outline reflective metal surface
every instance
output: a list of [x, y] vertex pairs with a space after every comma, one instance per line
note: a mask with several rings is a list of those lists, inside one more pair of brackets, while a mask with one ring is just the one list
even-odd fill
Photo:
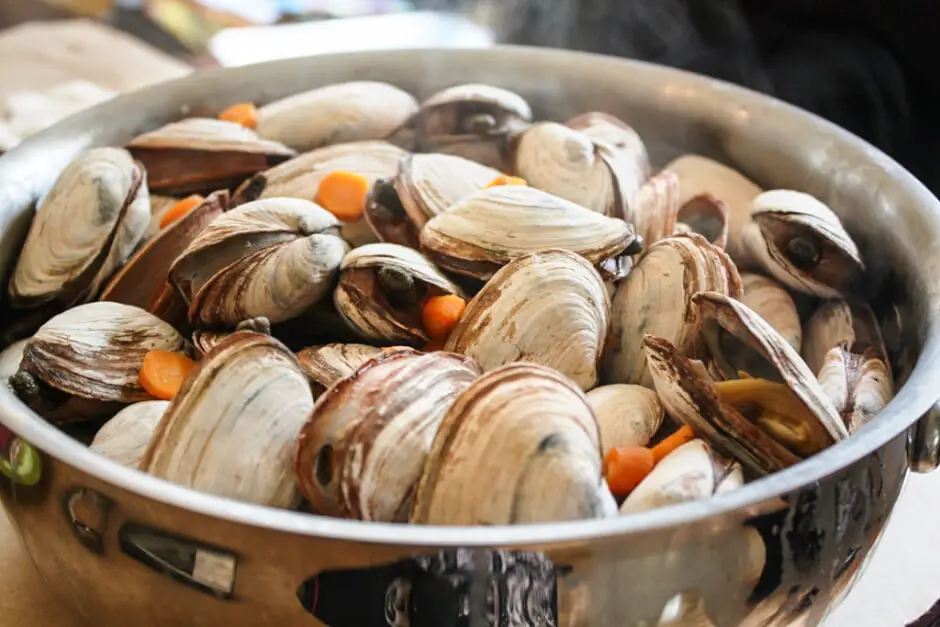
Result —
[[[909, 428], [940, 397], [940, 206], [927, 190], [887, 157], [832, 125], [771, 99], [700, 77], [631, 61], [549, 50], [498, 48], [492, 50], [368, 53], [294, 60], [201, 74], [124, 97], [62, 123], [0, 158], [0, 274], [7, 274], [23, 237], [33, 204], [77, 152], [93, 145], [116, 143], [193, 111], [213, 112], [239, 100], [261, 102], [319, 85], [353, 79], [383, 79], [422, 96], [457, 82], [488, 82], [514, 89], [530, 100], [538, 117], [562, 119], [583, 111], [602, 110], [622, 117], [640, 130], [658, 164], [682, 152], [698, 152], [730, 163], [765, 187], [792, 187], [816, 194], [844, 218], [873, 271], [867, 286], [882, 308], [900, 311], [903, 347], [913, 366], [902, 389], [881, 416], [851, 439], [786, 471], [712, 499], [609, 520], [506, 528], [436, 528], [350, 522], [264, 508], [192, 492], [109, 462], [37, 418], [4, 388], [0, 390], [0, 421], [42, 452], [42, 475], [33, 487], [3, 482], [0, 495], [47, 584], [95, 624], [178, 625], [532, 625], [625, 626], [654, 623], [679, 594], [685, 605], [700, 607], [715, 625], [815, 624], [850, 587], [889, 516], [908, 469]], [[924, 460], [935, 454], [937, 438], [913, 438], [910, 446]]]

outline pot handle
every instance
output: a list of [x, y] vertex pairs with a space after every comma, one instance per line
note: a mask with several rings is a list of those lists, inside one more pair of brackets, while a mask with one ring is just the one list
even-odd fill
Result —
[[911, 427], [908, 433], [908, 451], [909, 463], [912, 470], [919, 473], [926, 473], [935, 470], [940, 464], [940, 401], [938, 401]]

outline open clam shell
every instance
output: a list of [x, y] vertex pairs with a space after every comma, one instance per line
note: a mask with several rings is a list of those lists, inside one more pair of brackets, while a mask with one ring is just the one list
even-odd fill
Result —
[[643, 338], [646, 333], [667, 339], [684, 353], [695, 354], [701, 347], [700, 326], [691, 296], [700, 291], [716, 291], [738, 298], [742, 291], [741, 280], [734, 265], [723, 251], [708, 243], [701, 235], [683, 234], [666, 238], [649, 247], [626, 280], [619, 284], [613, 297], [611, 335], [603, 365], [607, 382], [640, 384], [652, 388], [653, 380], [647, 367]]
[[827, 359], [827, 354], [834, 348], [844, 343], [847, 349], [860, 355], [870, 348], [874, 350], [887, 362], [887, 353], [879, 324], [871, 308], [867, 303], [837, 299], [823, 302], [807, 321], [804, 327], [804, 335], [802, 345], [802, 355], [812, 371], [818, 375]]
[[608, 500], [603, 497], [599, 429], [584, 395], [570, 380], [549, 368], [529, 363], [513, 363], [494, 370], [479, 378], [458, 397], [439, 426], [419, 483], [410, 521], [419, 524], [461, 525], [500, 525], [572, 520], [603, 517], [608, 513]]
[[848, 292], [865, 268], [856, 245], [844, 229], [837, 216], [824, 204], [808, 194], [789, 190], [773, 190], [761, 194], [752, 200], [751, 221], [742, 231], [741, 236], [747, 252], [762, 269], [792, 289], [811, 295], [827, 298], [838, 298]]
[[140, 463], [140, 470], [175, 483], [209, 493], [273, 507], [291, 508], [299, 504], [300, 496], [292, 475], [297, 433], [314, 405], [308, 381], [291, 352], [278, 341], [266, 335], [249, 332], [236, 332], [211, 351], [190, 374], [163, 416]]
[[303, 152], [335, 144], [367, 140], [383, 140], [391, 138], [404, 127], [418, 110], [418, 103], [412, 95], [388, 83], [373, 81], [352, 81], [322, 87], [289, 96], [263, 106], [259, 109], [257, 131], [261, 137], [284, 144], [298, 151]]
[[[140, 384], [138, 375], [146, 353], [151, 350], [186, 352], [185, 340], [173, 327], [140, 308], [113, 302], [95, 302], [69, 309], [46, 322], [26, 344], [19, 370], [11, 381], [17, 393], [29, 406], [49, 420], [57, 422], [87, 418], [110, 413], [121, 405], [153, 399]], [[84, 399], [85, 403], [70, 403], [71, 398]]]
[[421, 249], [439, 268], [486, 281], [502, 266], [512, 260], [530, 253], [552, 248], [567, 249], [582, 256], [594, 265], [617, 258], [630, 248], [636, 239], [632, 226], [619, 219], [606, 217], [558, 197], [528, 186], [499, 186], [476, 192], [429, 221], [421, 232]]
[[323, 345], [304, 348], [296, 354], [301, 367], [310, 380], [316, 397], [340, 380], [352, 375], [359, 367], [372, 358], [382, 354], [382, 349], [371, 345], [352, 343], [333, 343]]
[[219, 216], [194, 239], [169, 270], [170, 281], [189, 303], [189, 320], [196, 324], [233, 326], [244, 319], [264, 316], [275, 324], [298, 316], [329, 294], [342, 259], [349, 247], [338, 233], [338, 222], [334, 216], [312, 202], [293, 198], [267, 198], [241, 205]]
[[296, 473], [299, 486], [315, 510], [328, 515], [388, 522], [407, 522], [417, 483], [438, 426], [455, 399], [481, 374], [473, 359], [441, 352], [425, 354], [405, 349], [388, 351], [371, 360], [329, 389], [318, 401], [300, 434], [297, 451]]
[[62, 172], [35, 215], [8, 285], [11, 307], [28, 310], [53, 301], [64, 307], [94, 299], [103, 283], [127, 258], [141, 239], [151, 216], [146, 173], [127, 151], [115, 148], [94, 148], [83, 153]]
[[612, 384], [597, 387], [587, 392], [586, 397], [595, 415], [600, 429], [602, 449], [605, 453], [614, 447], [639, 446], [646, 446], [661, 426], [664, 418], [664, 409], [655, 391], [638, 385]]
[[849, 432], [853, 433], [872, 420], [887, 404], [894, 397], [893, 381], [890, 370], [883, 354], [870, 347], [859, 353], [850, 352], [846, 343], [842, 342], [827, 353], [818, 374], [818, 382], [834, 404]]
[[169, 405], [169, 401], [152, 400], [138, 402], [126, 407], [116, 414], [99, 429], [90, 445], [90, 449], [126, 467], [137, 469], [156, 428]]
[[[751, 309], [772, 326], [794, 349], [800, 351], [802, 344], [802, 328], [796, 304], [783, 286], [773, 279], [755, 273], [741, 273], [743, 293], [739, 300]], [[814, 367], [813, 372], [819, 372]]]
[[262, 139], [253, 131], [238, 124], [209, 118], [188, 118], [140, 135], [127, 144], [127, 149], [146, 166], [151, 191], [167, 195], [181, 195], [191, 193], [208, 193], [221, 189], [235, 188], [245, 178], [294, 156], [295, 152], [282, 144]]
[[451, 294], [461, 295], [460, 288], [452, 282], [420, 253], [404, 246], [382, 243], [367, 245], [351, 250], [343, 259], [340, 269], [340, 277], [332, 298], [336, 309], [350, 327], [364, 339], [383, 344], [422, 345], [429, 339], [422, 327], [421, 312], [422, 303], [429, 297]]
[[690, 232], [695, 232], [704, 236], [710, 243], [721, 248], [726, 248], [729, 236], [730, 225], [729, 210], [724, 202], [711, 194], [705, 193], [686, 199], [679, 198], [680, 205], [677, 214], [677, 220]]
[[460, 321], [452, 332], [445, 346], [446, 350], [474, 357], [486, 372], [514, 361], [532, 362], [553, 368], [569, 377], [585, 390], [595, 386], [598, 377], [597, 369], [605, 345], [610, 317], [610, 303], [603, 281], [594, 268], [581, 257], [565, 250], [547, 250], [517, 259], [501, 269], [468, 304]]
[[644, 247], [648, 247], [657, 242], [674, 234], [679, 208], [679, 188], [678, 177], [668, 170], [664, 170], [646, 181], [639, 189], [635, 195], [631, 206], [633, 223], [639, 236], [643, 237]]

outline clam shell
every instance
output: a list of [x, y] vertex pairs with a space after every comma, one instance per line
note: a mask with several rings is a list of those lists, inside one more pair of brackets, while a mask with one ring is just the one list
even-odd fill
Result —
[[209, 118], [196, 117], [174, 122], [152, 131], [140, 135], [127, 144], [127, 149], [145, 165], [151, 190], [167, 195], [181, 195], [196, 192], [210, 192], [238, 185], [243, 179], [294, 156], [295, 152], [282, 144], [262, 139], [252, 130], [235, 123]]
[[333, 343], [324, 345], [307, 347], [297, 353], [297, 357], [301, 367], [307, 375], [313, 385], [317, 386], [320, 391], [327, 389], [338, 381], [351, 375], [363, 364], [370, 359], [383, 353], [382, 349], [370, 345], [353, 343]]
[[301, 432], [298, 442], [296, 472], [299, 487], [316, 511], [329, 515], [387, 522], [406, 522], [411, 509], [414, 492], [438, 425], [454, 401], [481, 373], [472, 359], [445, 353], [422, 354], [406, 349], [389, 351], [367, 362], [352, 375], [338, 382], [321, 397]]
[[477, 192], [455, 204], [446, 212], [429, 221], [421, 232], [421, 249], [438, 267], [460, 274], [484, 280], [491, 278], [498, 268], [521, 256], [550, 248], [562, 248], [578, 254], [595, 264], [617, 257], [633, 243], [635, 235], [631, 226], [621, 220], [600, 215], [575, 204], [531, 187], [519, 186], [498, 186]]
[[633, 199], [632, 206], [632, 215], [637, 234], [643, 238], [644, 245], [648, 247], [657, 242], [674, 234], [676, 227], [677, 214], [679, 209], [679, 190], [678, 177], [673, 173], [666, 170], [647, 180], [638, 190]]
[[[461, 294], [460, 289], [446, 277], [420, 253], [404, 246], [382, 243], [367, 245], [351, 250], [343, 259], [340, 269], [340, 278], [333, 295], [335, 308], [350, 327], [365, 339], [384, 344], [423, 344], [429, 340], [422, 328], [420, 301], [425, 296], [438, 296], [446, 294]], [[409, 305], [396, 305], [378, 280], [378, 273], [385, 268], [393, 269], [410, 277], [415, 286], [415, 302]]]
[[691, 198], [679, 207], [677, 218], [689, 231], [701, 234], [712, 244], [721, 248], [726, 248], [729, 236], [730, 225], [728, 208], [723, 201], [712, 195], [705, 193]]
[[615, 447], [646, 446], [663, 423], [664, 410], [655, 392], [642, 386], [622, 384], [614, 384], [597, 387], [591, 390], [585, 395], [594, 413], [600, 429], [602, 451], [606, 452]]
[[309, 385], [292, 352], [270, 336], [248, 332], [236, 332], [212, 350], [190, 374], [161, 419], [140, 465], [141, 470], [172, 482], [204, 492], [267, 506], [289, 508], [299, 504], [299, 493], [293, 479], [293, 463], [297, 434], [314, 405]]
[[826, 355], [818, 376], [819, 384], [834, 404], [849, 432], [854, 433], [873, 419], [887, 404], [893, 398], [893, 382], [889, 368], [881, 354], [869, 347], [860, 355], [849, 351], [844, 341], [830, 350]]
[[451, 525], [498, 525], [560, 521], [603, 517], [610, 499], [602, 498], [601, 458], [598, 426], [583, 393], [566, 378], [551, 369], [534, 364], [514, 363], [499, 368], [480, 377], [458, 397], [439, 426], [419, 483], [411, 517], [411, 523]]
[[331, 214], [312, 202], [293, 198], [270, 198], [247, 203], [225, 213], [216, 219], [197, 236], [169, 270], [170, 280], [190, 303], [189, 317], [192, 322], [202, 325], [224, 324], [232, 326], [245, 319], [264, 316], [274, 324], [298, 316], [328, 294], [348, 246], [336, 233], [338, 222]]
[[802, 345], [802, 329], [798, 311], [796, 305], [784, 287], [774, 280], [755, 273], [741, 273], [743, 293], [739, 300], [751, 309], [772, 326], [795, 350], [799, 351]]
[[741, 237], [748, 253], [763, 270], [792, 289], [812, 295], [827, 298], [841, 297], [865, 269], [855, 243], [846, 232], [838, 218], [825, 204], [805, 193], [788, 190], [773, 190], [761, 194], [752, 201], [751, 221], [742, 231]]
[[869, 305], [861, 302], [834, 299], [823, 302], [804, 325], [804, 333], [802, 345], [802, 355], [812, 372], [819, 374], [831, 350], [842, 343], [846, 344], [847, 349], [861, 355], [866, 349], [871, 348], [878, 352], [885, 360], [886, 351], [879, 324]]
[[366, 198], [365, 202], [364, 219], [378, 239], [383, 242], [401, 245], [417, 249], [419, 245], [419, 230], [407, 213], [402, 203], [398, 192], [392, 179], [380, 179], [375, 182]]
[[502, 173], [498, 170], [454, 155], [431, 153], [429, 154], [415, 154], [401, 160], [399, 175], [394, 183], [403, 207], [412, 221], [419, 229], [430, 219], [444, 212], [459, 201], [484, 188]]
[[726, 249], [731, 257], [742, 269], [748, 265], [748, 258], [741, 239], [741, 230], [750, 221], [751, 203], [762, 191], [756, 184], [736, 170], [700, 155], [686, 154], [669, 163], [664, 169], [674, 172], [679, 178], [680, 196], [680, 207], [684, 207], [696, 197], [707, 194], [722, 202], [728, 211], [728, 232]]
[[449, 337], [445, 350], [474, 357], [487, 372], [514, 361], [534, 362], [554, 369], [567, 376], [584, 389], [589, 389], [597, 383], [597, 367], [604, 348], [610, 316], [610, 304], [604, 284], [597, 272], [581, 257], [565, 250], [547, 250], [517, 259], [500, 270], [469, 303], [460, 321]]
[[388, 83], [371, 81], [353, 81], [318, 88], [290, 96], [270, 103], [259, 109], [257, 131], [261, 137], [282, 143], [298, 151], [307, 151], [334, 144], [366, 140], [383, 140], [392, 136], [407, 123], [418, 110], [418, 104], [413, 96]]
[[193, 332], [192, 337], [193, 345], [199, 356], [204, 357], [216, 346], [232, 334], [229, 332], [224, 332], [199, 329]]
[[169, 401], [155, 400], [138, 402], [124, 408], [102, 426], [93, 439], [90, 449], [126, 467], [137, 469], [158, 424], [169, 405]]
[[646, 364], [647, 359], [643, 347], [643, 338], [647, 333], [666, 339], [681, 351], [694, 353], [701, 343], [697, 313], [691, 302], [692, 294], [701, 291], [716, 291], [738, 298], [742, 291], [741, 280], [733, 264], [724, 252], [695, 233], [666, 238], [649, 247], [626, 280], [619, 284], [613, 298], [611, 338], [604, 360], [604, 373], [606, 382], [639, 384], [652, 389], [653, 381]]
[[18, 371], [23, 355], [25, 349], [29, 340], [24, 339], [15, 342], [0, 351], [0, 379], [6, 384], [10, 377]]
[[129, 256], [144, 234], [150, 215], [149, 195], [145, 173], [127, 151], [115, 148], [94, 148], [83, 153], [65, 168], [43, 201], [33, 220], [9, 282], [10, 304], [16, 308], [32, 308], [55, 300], [66, 307], [93, 299], [103, 283]]

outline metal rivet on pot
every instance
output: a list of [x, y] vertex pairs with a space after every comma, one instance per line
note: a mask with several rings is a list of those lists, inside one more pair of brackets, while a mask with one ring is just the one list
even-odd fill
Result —
[[107, 526], [107, 521], [112, 502], [106, 497], [88, 488], [79, 488], [67, 493], [64, 502], [65, 512], [73, 531], [80, 542], [87, 548], [96, 553], [104, 553], [103, 539]]

